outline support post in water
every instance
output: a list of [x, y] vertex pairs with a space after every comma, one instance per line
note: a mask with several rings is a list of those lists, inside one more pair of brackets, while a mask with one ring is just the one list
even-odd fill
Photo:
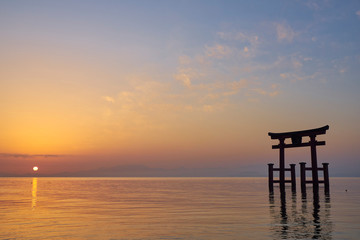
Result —
[[291, 174], [291, 182], [292, 192], [296, 192], [296, 177], [295, 168], [296, 164], [290, 164]]
[[313, 192], [316, 193], [317, 193], [319, 189], [318, 172], [317, 160], [316, 143], [316, 135], [311, 135], [310, 138], [311, 156], [311, 168], [312, 174]]
[[278, 139], [280, 140], [279, 149], [279, 175], [280, 187], [280, 191], [283, 192], [285, 191], [285, 158], [284, 139]]
[[269, 192], [272, 193], [273, 193], [273, 165], [274, 165], [273, 163], [269, 163], [268, 166], [268, 180]]
[[328, 194], [329, 194], [330, 190], [329, 182], [329, 178], [328, 167], [329, 163], [323, 163], [323, 171], [324, 181], [325, 193]]
[[305, 167], [306, 163], [304, 162], [300, 162], [300, 177], [301, 187], [301, 191], [304, 195], [306, 192], [306, 170], [305, 172], [306, 165]]
[[[319, 183], [324, 183], [326, 193], [329, 193], [329, 186], [328, 163], [324, 163], [322, 168], [318, 168], [316, 147], [319, 146], [325, 145], [325, 141], [317, 141], [316, 139], [317, 135], [324, 135], [329, 128], [328, 124], [326, 126], [319, 128], [299, 131], [278, 133], [273, 133], [269, 132], [268, 134], [271, 138], [279, 140], [279, 144], [271, 146], [274, 149], [279, 149], [279, 168], [275, 168], [269, 165], [269, 190], [273, 192], [273, 183], [279, 183], [281, 193], [285, 191], [285, 183], [291, 182], [292, 187], [292, 191], [295, 192], [296, 190], [296, 183], [295, 164], [290, 164], [291, 169], [285, 168], [285, 148], [304, 147], [311, 147], [311, 167], [307, 169], [304, 162], [300, 163], [300, 167], [301, 189], [302, 193], [306, 193], [306, 183], [313, 183], [313, 190], [314, 194], [319, 192]], [[306, 170], [310, 170], [312, 174], [312, 181], [306, 181]], [[273, 171], [279, 171], [279, 180], [273, 180]], [[291, 180], [285, 180], [285, 171], [291, 171]], [[319, 180], [318, 172], [322, 170], [323, 172], [324, 180]], [[311, 138], [309, 142], [302, 142], [303, 137]], [[285, 139], [291, 139], [291, 143], [285, 143]]]

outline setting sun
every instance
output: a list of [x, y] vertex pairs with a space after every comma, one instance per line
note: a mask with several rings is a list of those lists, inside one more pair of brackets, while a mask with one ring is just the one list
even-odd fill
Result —
[[33, 171], [36, 171], [34, 172], [38, 171], [38, 167], [36, 166], [34, 166], [33, 169]]

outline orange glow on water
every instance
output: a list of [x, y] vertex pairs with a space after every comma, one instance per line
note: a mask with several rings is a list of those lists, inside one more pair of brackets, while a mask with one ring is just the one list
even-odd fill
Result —
[[33, 178], [32, 181], [32, 208], [33, 210], [36, 206], [37, 198], [37, 178]]

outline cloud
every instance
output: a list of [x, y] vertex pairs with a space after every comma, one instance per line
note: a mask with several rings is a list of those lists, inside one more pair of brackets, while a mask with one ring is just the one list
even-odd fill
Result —
[[102, 97], [106, 102], [113, 103], [115, 102], [114, 98], [108, 96], [104, 96]]
[[251, 89], [255, 92], [261, 95], [272, 97], [274, 97], [278, 95], [279, 93], [279, 91], [275, 90], [271, 91], [267, 91], [263, 89], [259, 88], [253, 88], [255, 89]]
[[259, 43], [260, 45], [259, 37], [258, 35], [241, 32], [217, 32], [217, 35], [220, 39], [225, 41], [232, 46], [231, 51], [233, 53], [238, 53], [240, 56], [245, 57], [253, 57], [257, 54], [257, 50]]
[[246, 79], [242, 79], [238, 81], [234, 81], [230, 83], [229, 84], [230, 88], [232, 89], [230, 90], [236, 90], [236, 91], [245, 87], [248, 85], [248, 81]]
[[202, 105], [202, 108], [198, 109], [201, 110], [207, 113], [213, 113], [221, 111], [225, 109], [227, 105], [226, 101], [218, 101], [216, 102]]
[[206, 112], [213, 112], [214, 110], [214, 106], [208, 105], [204, 105], [203, 107], [203, 111]]
[[150, 120], [149, 116], [155, 114], [161, 115], [165, 112], [175, 112], [183, 110], [184, 106], [180, 103], [179, 104], [179, 99], [181, 99], [181, 95], [171, 91], [172, 86], [167, 83], [165, 83], [149, 79], [145, 80], [139, 79], [133, 82], [132, 82], [130, 87], [125, 91], [119, 92], [117, 100], [115, 104], [111, 106], [114, 113], [114, 118], [118, 118], [129, 119], [131, 115], [135, 119], [140, 119], [142, 118]]
[[52, 158], [56, 158], [61, 157], [68, 156], [70, 155], [51, 154], [26, 154], [8, 153], [0, 153], [0, 157], [18, 158], [30, 158], [39, 157]]
[[285, 79], [289, 77], [289, 74], [287, 73], [281, 73], [280, 76], [281, 78]]
[[319, 4], [318, 3], [318, 2], [312, 0], [308, 0], [305, 4], [309, 9], [314, 10], [319, 10], [320, 8]]
[[360, 17], [360, 11], [359, 9], [356, 13], [356, 15]]
[[[262, 43], [257, 33], [248, 33], [240, 31], [234, 31], [230, 32], [217, 32], [218, 43], [214, 44], [208, 44], [204, 43], [203, 48], [199, 49], [191, 54], [179, 56], [177, 71], [173, 76], [177, 83], [181, 83], [184, 87], [185, 91], [180, 93], [185, 104], [180, 108], [185, 110], [185, 106], [191, 105], [191, 111], [215, 112], [220, 111], [236, 103], [241, 99], [245, 100], [248, 95], [254, 99], [262, 100], [261, 96], [274, 97], [281, 94], [274, 82], [266, 82], [269, 88], [263, 88], [259, 85], [265, 84], [266, 79], [273, 76], [267, 76], [267, 72], [283, 73], [282, 77], [287, 79], [286, 73], [294, 71], [300, 72], [305, 64], [311, 58], [304, 59], [304, 57], [298, 54], [286, 56], [279, 56], [271, 61], [265, 62], [261, 59], [257, 61], [260, 56], [266, 53], [260, 51]], [[277, 23], [275, 27], [278, 39], [274, 41], [286, 41], [291, 42], [296, 35], [295, 31], [286, 23]]]
[[194, 109], [192, 105], [185, 105], [184, 108], [185, 111], [190, 111], [191, 113]]
[[316, 60], [314, 60], [310, 57], [305, 57], [299, 54], [290, 54], [292, 55], [284, 56], [277, 56], [277, 59], [271, 62], [266, 63], [262, 64], [252, 65], [250, 71], [253, 72], [257, 72], [261, 71], [266, 72], [276, 72], [284, 79], [286, 78], [285, 75], [290, 73], [292, 74], [293, 72], [299, 75], [303, 75], [303, 69], [307, 70], [309, 66], [316, 64]]
[[280, 94], [280, 91], [278, 90], [279, 86], [278, 84], [271, 84], [270, 88], [272, 89], [268, 90], [264, 90], [263, 88], [252, 88], [251, 90], [256, 93], [260, 95], [271, 97], [274, 97]]
[[187, 65], [191, 63], [191, 58], [189, 56], [183, 55], [178, 57], [179, 64], [183, 65]]
[[293, 58], [292, 60], [292, 64], [295, 69], [299, 69], [302, 68], [303, 64], [297, 59]]
[[185, 73], [180, 73], [178, 74], [177, 74], [173, 77], [177, 80], [182, 82], [184, 86], [185, 86], [189, 89], [193, 88], [192, 87], [191, 80], [189, 75]]
[[311, 10], [316, 11], [323, 10], [323, 9], [331, 7], [332, 4], [331, 1], [327, 0], [309, 0], [305, 1], [298, 1], [303, 4]]
[[310, 75], [300, 74], [285, 72], [286, 73], [281, 73], [279, 74], [282, 79], [287, 79], [291, 81], [292, 82], [308, 80], [320, 79], [321, 78], [321, 74], [318, 72], [316, 72]]
[[209, 57], [220, 58], [222, 58], [230, 54], [231, 52], [230, 48], [227, 46], [219, 44], [215, 44], [214, 46], [205, 46], [206, 55]]
[[238, 94], [240, 90], [247, 87], [248, 85], [248, 81], [246, 79], [242, 79], [238, 81], [234, 81], [227, 84], [227, 89], [225, 90], [229, 90], [224, 92], [221, 94], [224, 96], [230, 96]]
[[161, 82], [153, 79], [147, 76], [140, 75], [138, 76], [131, 76], [128, 80], [128, 86], [123, 86], [117, 95], [114, 104], [107, 105], [104, 112], [103, 133], [105, 135], [109, 134], [116, 139], [120, 139], [137, 135], [140, 135], [145, 132], [158, 131], [168, 127], [167, 119], [180, 112], [190, 111], [184, 107], [185, 103], [181, 103], [180, 99], [178, 98], [177, 93], [171, 92], [172, 86], [168, 83]]
[[296, 34], [294, 31], [288, 24], [284, 23], [276, 23], [275, 26], [276, 26], [277, 38], [279, 42], [284, 42], [284, 41], [288, 42], [292, 42]]
[[256, 35], [249, 34], [242, 32], [218, 32], [217, 34], [221, 39], [229, 41], [239, 41], [244, 43], [248, 43], [251, 45], [255, 45], [259, 43], [259, 37]]

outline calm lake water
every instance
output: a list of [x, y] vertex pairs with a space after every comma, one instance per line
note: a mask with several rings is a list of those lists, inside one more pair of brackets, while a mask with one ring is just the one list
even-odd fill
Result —
[[0, 178], [0, 239], [360, 239], [360, 178], [330, 178], [331, 195], [327, 198], [321, 190], [318, 201], [312, 197], [312, 188], [308, 188], [306, 199], [299, 192], [296, 196], [288, 189], [285, 198], [281, 198], [277, 187], [273, 196], [268, 195], [267, 178]]

